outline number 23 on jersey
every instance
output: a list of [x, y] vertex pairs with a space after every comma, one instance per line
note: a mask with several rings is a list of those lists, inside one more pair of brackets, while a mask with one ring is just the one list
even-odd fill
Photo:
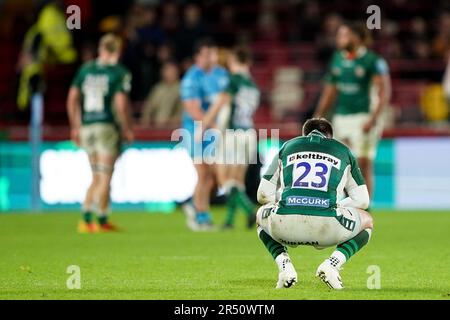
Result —
[[301, 152], [289, 156], [287, 165], [293, 165], [292, 170], [292, 188], [298, 188], [315, 190], [327, 192], [333, 166], [340, 170], [340, 160], [328, 154], [315, 152]]

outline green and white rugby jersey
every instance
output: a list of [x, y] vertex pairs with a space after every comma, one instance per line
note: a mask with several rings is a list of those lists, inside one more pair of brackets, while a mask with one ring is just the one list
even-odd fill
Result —
[[337, 89], [337, 95], [335, 105], [335, 110], [336, 114], [342, 114], [369, 113], [370, 109], [370, 91], [372, 79], [374, 75], [384, 75], [389, 73], [389, 69], [385, 60], [372, 51], [365, 48], [361, 47], [354, 57], [349, 57], [347, 51], [336, 51], [333, 56], [325, 80], [327, 83], [335, 85]]
[[231, 75], [228, 87], [227, 86], [226, 92], [231, 95], [232, 99], [230, 119], [227, 127], [231, 129], [248, 129], [253, 128], [253, 115], [259, 105], [260, 97], [260, 92], [256, 85], [249, 75], [237, 73]]
[[334, 139], [327, 138], [318, 131], [314, 130], [307, 136], [291, 139], [284, 144], [262, 178], [277, 186], [278, 193], [277, 202], [278, 206], [277, 214], [295, 214], [321, 216], [336, 216], [336, 203], [344, 197], [344, 192], [365, 184], [363, 176], [355, 158], [348, 147]]
[[86, 63], [80, 68], [73, 81], [72, 86], [79, 88], [81, 92], [82, 120], [82, 124], [101, 123], [116, 123], [113, 106], [115, 94], [119, 92], [129, 93], [131, 89], [131, 74], [123, 65], [119, 64], [110, 65], [102, 64], [96, 61]]

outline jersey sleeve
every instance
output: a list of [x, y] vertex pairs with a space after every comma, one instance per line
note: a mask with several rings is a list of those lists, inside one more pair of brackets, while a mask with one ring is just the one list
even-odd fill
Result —
[[277, 202], [277, 192], [278, 188], [281, 169], [281, 161], [279, 155], [275, 156], [262, 178], [257, 192], [257, 199], [260, 204], [273, 203]]
[[199, 100], [201, 99], [200, 88], [199, 84], [193, 76], [189, 74], [188, 74], [182, 79], [180, 87], [180, 94], [181, 98], [183, 101], [190, 100]]
[[116, 87], [115, 90], [115, 92], [120, 92], [128, 94], [131, 90], [131, 82], [132, 78], [131, 73], [127, 71], [123, 71], [120, 76]]
[[82, 84], [84, 77], [84, 73], [85, 66], [81, 66], [83, 67], [80, 67], [72, 81], [71, 86], [76, 88], [81, 89]]
[[355, 157], [350, 153], [350, 163], [346, 169], [347, 179], [345, 190], [349, 196], [339, 202], [337, 206], [344, 207], [350, 207], [359, 208], [364, 210], [369, 206], [370, 200], [368, 190], [363, 177], [360, 169]]
[[224, 69], [223, 68], [223, 72], [220, 73], [217, 80], [218, 80], [219, 92], [223, 92], [226, 91], [229, 85], [231, 80], [229, 75], [227, 71]]
[[381, 57], [377, 56], [376, 56], [374, 60], [372, 70], [373, 68], [373, 74], [376, 75], [388, 75], [389, 73], [389, 67], [385, 59]]
[[328, 84], [336, 84], [337, 81], [335, 76], [332, 73], [330, 69], [325, 75], [324, 80], [325, 83]]
[[275, 183], [277, 182], [279, 175], [280, 168], [279, 163], [279, 159], [278, 155], [274, 157], [274, 158], [264, 174], [262, 178], [268, 181]]
[[238, 87], [238, 80], [236, 76], [231, 76], [228, 82], [228, 84], [225, 90], [225, 92], [233, 96], [237, 93], [239, 88]]
[[335, 74], [333, 73], [334, 63], [335, 65], [336, 54], [334, 54], [329, 65], [326, 73], [323, 80], [324, 80], [324, 83], [329, 84], [336, 84], [337, 82], [337, 78]]
[[355, 186], [365, 185], [366, 183], [361, 171], [361, 170], [356, 159], [354, 155], [350, 152], [349, 154], [350, 158], [350, 166], [349, 177], [348, 181], [350, 185], [346, 186], [349, 188], [345, 188], [348, 190], [351, 189], [351, 186]]

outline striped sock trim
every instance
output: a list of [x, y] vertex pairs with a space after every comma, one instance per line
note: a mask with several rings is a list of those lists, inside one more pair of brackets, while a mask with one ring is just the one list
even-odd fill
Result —
[[226, 215], [225, 224], [231, 225], [234, 223], [235, 213], [236, 215], [237, 204], [236, 193], [234, 192], [232, 193], [230, 193], [227, 199], [226, 206], [227, 204], [227, 210]]
[[237, 199], [238, 203], [244, 210], [247, 216], [254, 214], [255, 208], [255, 206], [251, 200], [250, 200], [245, 191], [238, 191], [237, 195]]
[[259, 237], [267, 249], [274, 259], [279, 255], [283, 253], [287, 252], [286, 247], [285, 247], [276, 241], [272, 238], [263, 230], [259, 230]]
[[337, 246], [337, 250], [343, 254], [345, 255], [346, 259], [347, 260], [355, 254], [363, 247], [367, 244], [370, 238], [371, 234], [371, 230], [369, 229], [365, 229], [353, 238]]

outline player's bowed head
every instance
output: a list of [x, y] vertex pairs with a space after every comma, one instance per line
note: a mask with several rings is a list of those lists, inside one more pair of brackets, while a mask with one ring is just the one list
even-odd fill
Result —
[[327, 119], [323, 118], [311, 118], [306, 121], [303, 126], [302, 131], [303, 135], [306, 136], [315, 130], [320, 132], [326, 136], [328, 138], [333, 138], [333, 129], [332, 125]]

